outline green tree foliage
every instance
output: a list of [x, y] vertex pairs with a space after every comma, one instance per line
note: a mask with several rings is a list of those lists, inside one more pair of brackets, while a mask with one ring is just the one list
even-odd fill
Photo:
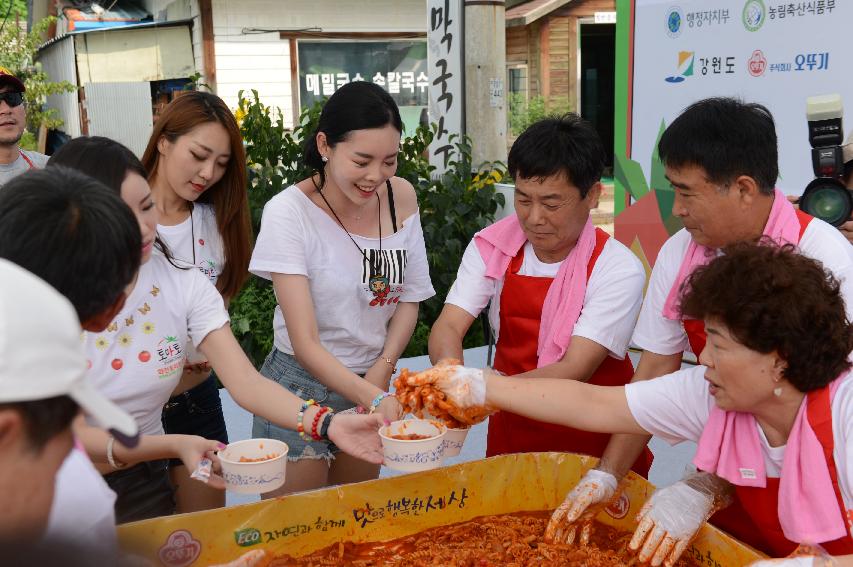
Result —
[[564, 97], [553, 97], [548, 100], [541, 96], [535, 96], [528, 99], [524, 93], [511, 93], [508, 97], [508, 117], [510, 133], [514, 138], [518, 136], [532, 124], [550, 115], [561, 115], [571, 110], [568, 99]]
[[[0, 34], [0, 65], [7, 68], [23, 81], [26, 87], [25, 101], [27, 106], [27, 118], [29, 134], [28, 139], [34, 141], [33, 135], [42, 126], [49, 128], [59, 128], [63, 123], [56, 110], [44, 108], [48, 95], [75, 91], [77, 87], [67, 81], [57, 82], [51, 81], [35, 58], [38, 48], [43, 42], [42, 38], [50, 25], [55, 22], [55, 18], [45, 18], [33, 26], [27, 34], [11, 21], [7, 21]], [[6, 13], [1, 11], [0, 17]]]
[[[429, 330], [440, 312], [447, 293], [454, 280], [465, 247], [475, 232], [491, 222], [499, 206], [503, 204], [503, 195], [496, 193], [494, 184], [503, 178], [506, 170], [502, 164], [488, 163], [476, 168], [472, 166], [470, 140], [456, 140], [457, 157], [446, 175], [437, 178], [425, 155], [435, 129], [420, 127], [413, 136], [402, 139], [397, 174], [411, 182], [417, 192], [431, 276], [437, 295], [421, 305], [418, 325], [404, 356], [425, 355]], [[303, 139], [315, 131], [322, 107], [322, 102], [303, 110], [295, 128], [286, 129], [281, 113], [262, 104], [255, 90], [249, 99], [241, 93], [237, 115], [247, 151], [249, 175], [249, 197], [254, 233], [258, 233], [264, 205], [274, 195], [313, 173], [301, 160]], [[269, 281], [252, 276], [243, 291], [231, 303], [232, 328], [244, 349], [256, 365], [260, 365], [272, 346], [272, 316], [276, 301]], [[475, 324], [466, 340], [465, 346], [483, 345], [482, 328]]]

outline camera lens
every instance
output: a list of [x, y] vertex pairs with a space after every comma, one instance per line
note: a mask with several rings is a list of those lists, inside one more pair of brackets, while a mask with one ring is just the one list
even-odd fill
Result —
[[848, 189], [837, 180], [830, 178], [818, 179], [811, 182], [807, 187], [800, 201], [801, 210], [834, 226], [839, 226], [848, 220], [853, 210], [853, 199]]

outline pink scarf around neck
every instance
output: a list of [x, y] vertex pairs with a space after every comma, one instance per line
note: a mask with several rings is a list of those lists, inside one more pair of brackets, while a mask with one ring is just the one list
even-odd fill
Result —
[[[846, 525], [840, 511], [822, 446], [810, 424], [806, 414], [808, 395], [802, 402], [787, 440], [780, 477], [778, 504], [778, 516], [786, 538], [796, 543], [815, 544], [834, 540], [846, 535]], [[751, 413], [725, 411], [714, 405], [699, 441], [694, 463], [701, 470], [713, 473], [739, 486], [766, 487], [766, 473], [757, 420]], [[830, 400], [849, 374], [845, 373], [830, 384]]]
[[[587, 267], [595, 247], [595, 230], [589, 218], [586, 223], [574, 247], [562, 263], [547, 293], [543, 306], [538, 339], [538, 368], [557, 362], [563, 357], [570, 343], [573, 329], [582, 309], [587, 283]], [[511, 215], [478, 232], [473, 238], [486, 267], [485, 277], [497, 280], [503, 278], [511, 261], [528, 240], [516, 215]]]
[[[665, 301], [662, 314], [666, 318], [672, 320], [680, 320], [681, 316], [679, 306], [681, 289], [688, 277], [696, 268], [707, 264], [717, 256], [717, 250], [700, 245], [691, 239], [674, 283]], [[798, 245], [800, 225], [795, 209], [780, 190], [775, 189], [773, 202], [769, 217], [764, 229], [763, 235], [772, 239], [781, 245], [787, 243]]]

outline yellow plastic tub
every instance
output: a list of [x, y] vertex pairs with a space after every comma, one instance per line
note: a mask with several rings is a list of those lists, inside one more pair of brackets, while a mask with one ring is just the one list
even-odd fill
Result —
[[[119, 539], [123, 549], [169, 567], [203, 566], [232, 560], [252, 549], [262, 548], [274, 554], [303, 555], [341, 541], [365, 542], [395, 539], [430, 528], [469, 520], [479, 516], [554, 509], [597, 459], [565, 453], [529, 453], [497, 457], [424, 472], [321, 490], [240, 506], [137, 522], [119, 527]], [[707, 524], [686, 553], [701, 565], [712, 567], [740, 567], [761, 558], [759, 553]], [[599, 521], [630, 531], [634, 529], [636, 513], [655, 487], [632, 472], [623, 497], [599, 516]]]

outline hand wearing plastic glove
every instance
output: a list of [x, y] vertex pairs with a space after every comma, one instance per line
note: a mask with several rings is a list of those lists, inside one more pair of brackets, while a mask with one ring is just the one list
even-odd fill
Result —
[[486, 396], [486, 381], [483, 369], [476, 369], [454, 364], [439, 364], [432, 368], [415, 374], [409, 375], [406, 379], [406, 385], [415, 387], [430, 384], [445, 394], [447, 400], [460, 408], [479, 407], [485, 406]]
[[612, 474], [598, 469], [590, 469], [578, 483], [569, 493], [562, 504], [553, 513], [545, 532], [545, 540], [549, 542], [572, 544], [575, 540], [578, 528], [580, 528], [580, 545], [588, 544], [594, 518], [612, 499], [616, 492], [618, 481]]
[[654, 567], [662, 564], [672, 567], [687, 547], [689, 543], [707, 519], [716, 511], [730, 504], [732, 487], [728, 482], [710, 473], [696, 472], [670, 486], [657, 490], [643, 507], [638, 515], [639, 524], [629, 544], [629, 550], [638, 551], [639, 562], [649, 562]]

